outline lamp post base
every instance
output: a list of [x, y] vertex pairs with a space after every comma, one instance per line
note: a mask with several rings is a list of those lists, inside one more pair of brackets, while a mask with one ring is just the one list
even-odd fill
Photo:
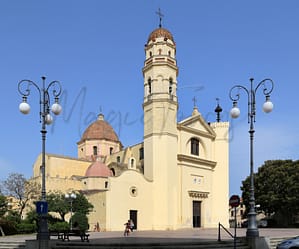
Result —
[[252, 229], [248, 228], [246, 232], [246, 237], [248, 238], [259, 237], [259, 230], [256, 228]]
[[56, 243], [53, 239], [52, 241], [50, 240], [26, 240], [26, 247], [24, 248], [37, 249], [49, 249], [55, 246], [56, 244]]
[[38, 249], [49, 249], [49, 240], [39, 240], [38, 243]]
[[[255, 208], [255, 204], [254, 199], [250, 204], [250, 210], [247, 217], [248, 217], [248, 224], [246, 233], [246, 237], [248, 238], [252, 238], [259, 237], [259, 233], [256, 216]], [[253, 199], [255, 198], [253, 197], [250, 198]], [[252, 196], [254, 196], [253, 193]]]
[[47, 217], [45, 215], [41, 215], [39, 218], [38, 231], [37, 236], [37, 240], [49, 240], [50, 238], [50, 236], [48, 228]]

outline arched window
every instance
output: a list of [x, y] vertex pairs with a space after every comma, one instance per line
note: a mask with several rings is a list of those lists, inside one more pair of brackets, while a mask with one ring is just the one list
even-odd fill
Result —
[[115, 169], [113, 168], [109, 169], [111, 170], [113, 176], [115, 176]]
[[171, 51], [169, 49], [168, 54], [168, 56], [171, 56]]
[[191, 154], [193, 155], [197, 155], [198, 157], [199, 153], [199, 140], [195, 138], [192, 138], [191, 141]]
[[162, 53], [162, 49], [157, 50], [159, 51], [159, 55], [163, 54]]
[[144, 148], [143, 147], [139, 149], [139, 160], [145, 159], [144, 158]]
[[136, 169], [136, 159], [134, 157], [130, 157], [128, 161], [128, 167], [127, 165], [128, 169]]
[[120, 156], [117, 156], [117, 163], [120, 163]]
[[151, 58], [152, 56], [152, 52], [150, 50], [149, 55]]
[[109, 148], [110, 156], [113, 152], [113, 147], [111, 147]]
[[148, 80], [148, 90], [149, 94], [151, 94], [151, 90], [152, 84], [151, 85], [152, 82], [150, 77]]
[[169, 78], [169, 94], [172, 94], [173, 88], [173, 79], [171, 78]]
[[98, 151], [97, 146], [93, 146], [93, 155], [97, 155], [98, 153]]
[[130, 167], [133, 168], [134, 168], [135, 164], [135, 162], [134, 158], [131, 158], [130, 161]]

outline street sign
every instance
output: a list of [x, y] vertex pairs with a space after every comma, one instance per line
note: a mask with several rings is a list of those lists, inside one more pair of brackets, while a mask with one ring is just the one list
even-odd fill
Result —
[[237, 195], [232, 195], [229, 200], [229, 204], [233, 209], [234, 207], [234, 221], [235, 225], [234, 228], [234, 248], [236, 248], [236, 238], [237, 222], [237, 213], [236, 208], [239, 206], [240, 202], [240, 197]]
[[36, 210], [38, 214], [47, 214], [48, 212], [48, 203], [45, 201], [38, 201], [36, 204]]
[[229, 200], [229, 205], [232, 207], [238, 207], [240, 203], [240, 197], [237, 195], [232, 195]]

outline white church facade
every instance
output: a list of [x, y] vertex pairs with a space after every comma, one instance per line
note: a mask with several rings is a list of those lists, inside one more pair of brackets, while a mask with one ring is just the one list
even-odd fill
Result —
[[[78, 158], [50, 154], [46, 154], [46, 191], [60, 191], [64, 193], [79, 191], [84, 194], [94, 207], [88, 218], [91, 229], [98, 222], [102, 230], [111, 231], [123, 230], [123, 223], [129, 219], [133, 220], [138, 230], [159, 230], [201, 227], [207, 228], [216, 227], [220, 221], [224, 226], [229, 227], [228, 201], [229, 197], [229, 126], [228, 122], [207, 123], [195, 107], [190, 117], [178, 122], [177, 117], [178, 108], [177, 85], [178, 68], [176, 58], [176, 46], [173, 36], [167, 29], [159, 27], [149, 35], [145, 48], [145, 59], [142, 71], [144, 79], [144, 96], [143, 103], [144, 119], [144, 139], [138, 144], [124, 148], [117, 135], [110, 124], [104, 120], [104, 115], [100, 114], [97, 120], [88, 126], [78, 143]], [[34, 164], [33, 179], [40, 181], [41, 177], [40, 167], [41, 155]]]

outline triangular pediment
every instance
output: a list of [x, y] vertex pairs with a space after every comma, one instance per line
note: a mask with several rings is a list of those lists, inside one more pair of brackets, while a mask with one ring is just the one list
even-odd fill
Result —
[[198, 133], [199, 133], [208, 137], [215, 138], [216, 136], [215, 132], [214, 131], [210, 126], [203, 118], [199, 112], [198, 114], [194, 115], [191, 116], [183, 120], [178, 123], [178, 129], [181, 130], [188, 130], [189, 132]]

